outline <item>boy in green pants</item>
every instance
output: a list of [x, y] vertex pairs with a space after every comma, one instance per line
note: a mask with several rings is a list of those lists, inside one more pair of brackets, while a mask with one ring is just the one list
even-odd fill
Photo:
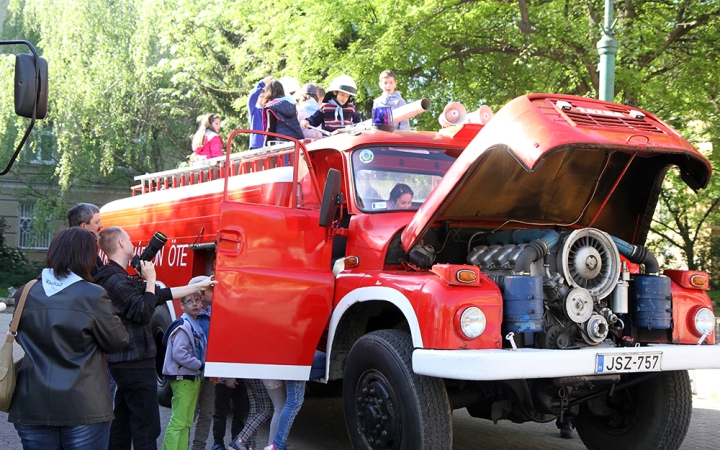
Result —
[[172, 414], [164, 438], [162, 450], [187, 450], [189, 434], [194, 418], [194, 414], [204, 365], [207, 340], [204, 332], [196, 320], [202, 306], [202, 297], [196, 293], [185, 297], [181, 300], [183, 315], [169, 326], [163, 338], [163, 343], [167, 344], [167, 349], [163, 369], [164, 378], [169, 380], [173, 394], [172, 401]]

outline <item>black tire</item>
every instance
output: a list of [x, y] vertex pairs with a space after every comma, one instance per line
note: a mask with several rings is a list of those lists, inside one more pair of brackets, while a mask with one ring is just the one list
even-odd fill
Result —
[[601, 405], [582, 404], [575, 422], [578, 434], [587, 448], [591, 450], [606, 450], [610, 447], [614, 450], [675, 450], [680, 448], [689, 427], [692, 410], [692, 396], [690, 382], [687, 371], [661, 372], [658, 376], [616, 393]]
[[172, 391], [169, 382], [162, 378], [162, 369], [166, 352], [166, 348], [162, 343], [162, 338], [165, 331], [171, 322], [171, 317], [167, 305], [162, 305], [155, 308], [151, 323], [152, 336], [157, 348], [157, 352], [155, 361], [157, 380], [157, 391], [158, 403], [162, 406], [171, 407]]
[[363, 336], [354, 344], [349, 354], [344, 372], [343, 389], [343, 398], [346, 427], [354, 450], [378, 450], [382, 449], [411, 450], [452, 450], [452, 411], [442, 379], [417, 375], [412, 371], [411, 358], [413, 348], [411, 338], [407, 333], [397, 330], [379, 330]]

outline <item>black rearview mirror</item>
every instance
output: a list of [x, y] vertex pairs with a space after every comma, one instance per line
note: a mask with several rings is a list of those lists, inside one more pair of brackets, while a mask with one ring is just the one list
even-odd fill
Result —
[[4, 170], [0, 172], [0, 176], [7, 174], [18, 156], [35, 124], [35, 119], [43, 119], [47, 116], [48, 98], [48, 65], [46, 60], [38, 55], [36, 50], [30, 42], [21, 40], [12, 40], [8, 41], [0, 41], [0, 46], [21, 44], [28, 46], [32, 54], [20, 54], [16, 55], [14, 94], [15, 111], [17, 115], [32, 119], [23, 137]]
[[333, 169], [329, 169], [327, 178], [324, 189], [320, 212], [319, 222], [320, 226], [325, 227], [331, 226], [337, 210], [338, 205], [342, 202], [342, 195], [340, 194], [341, 176], [340, 171]]
[[31, 54], [16, 54], [15, 75], [14, 93], [15, 105], [15, 113], [20, 116], [27, 118], [33, 118], [33, 110], [37, 107], [35, 114], [35, 119], [44, 119], [47, 115], [47, 87], [48, 67], [47, 62], [44, 58], [38, 57], [39, 64], [38, 71], [38, 79], [36, 80], [35, 56]]

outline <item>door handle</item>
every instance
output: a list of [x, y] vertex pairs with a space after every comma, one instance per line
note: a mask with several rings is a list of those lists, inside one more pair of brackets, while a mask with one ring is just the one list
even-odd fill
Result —
[[237, 254], [242, 252], [245, 242], [245, 238], [243, 233], [237, 230], [229, 230], [225, 229], [218, 232], [218, 244], [216, 250], [219, 252], [229, 254]]

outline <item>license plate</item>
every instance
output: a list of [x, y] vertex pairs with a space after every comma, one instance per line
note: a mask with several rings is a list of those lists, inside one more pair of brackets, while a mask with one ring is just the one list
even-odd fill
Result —
[[657, 371], [661, 370], [662, 356], [661, 352], [655, 353], [612, 354], [598, 354], [596, 358], [596, 364], [595, 373], [617, 373]]

